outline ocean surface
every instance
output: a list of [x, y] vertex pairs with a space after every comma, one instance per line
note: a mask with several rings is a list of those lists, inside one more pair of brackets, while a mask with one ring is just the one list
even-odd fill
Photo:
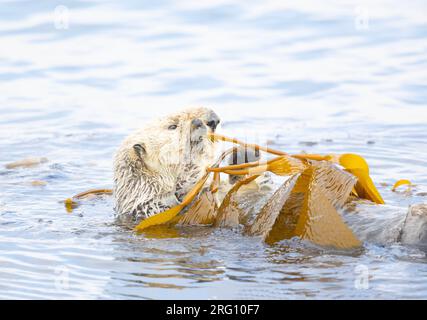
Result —
[[[387, 216], [389, 207], [398, 208], [404, 214], [411, 203], [427, 203], [427, 1], [327, 1], [232, 1], [6, 1], [0, 0], [0, 299], [394, 299], [427, 299], [427, 258], [424, 250], [397, 244], [384, 245], [366, 242], [363, 249], [356, 252], [340, 252], [293, 240], [270, 246], [230, 230], [215, 230], [208, 228], [186, 228], [165, 233], [137, 235], [114, 224], [113, 200], [107, 197], [86, 202], [71, 213], [66, 212], [62, 200], [87, 189], [112, 187], [112, 156], [123, 138], [152, 118], [189, 106], [201, 105], [213, 108], [223, 119], [221, 133], [291, 152], [336, 153], [358, 152], [368, 160], [373, 178], [387, 203], [382, 212]], [[29, 157], [46, 157], [48, 162], [29, 168], [6, 169], [5, 164]], [[410, 192], [391, 192], [392, 183], [402, 178], [410, 179], [415, 185]]]

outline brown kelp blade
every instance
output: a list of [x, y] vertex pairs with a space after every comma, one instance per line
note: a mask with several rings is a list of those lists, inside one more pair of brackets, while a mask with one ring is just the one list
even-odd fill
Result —
[[296, 182], [300, 176], [300, 174], [295, 174], [288, 179], [273, 195], [268, 201], [261, 211], [257, 216], [253, 224], [248, 228], [247, 232], [249, 235], [253, 235], [260, 236], [265, 240], [271, 231], [283, 207], [288, 200], [295, 186]]
[[178, 225], [186, 226], [199, 225], [209, 225], [214, 223], [218, 209], [216, 204], [215, 197], [212, 192], [206, 191], [201, 194], [188, 209], [186, 213], [179, 219]]
[[72, 213], [73, 209], [79, 206], [79, 200], [93, 196], [108, 195], [112, 195], [113, 191], [114, 190], [108, 189], [92, 189], [85, 191], [64, 200], [64, 204], [66, 208], [67, 212]]
[[315, 169], [315, 174], [313, 177], [313, 182], [316, 186], [316, 190], [320, 190], [331, 203], [334, 207], [338, 209], [342, 208], [348, 199], [351, 192], [357, 182], [357, 178], [353, 175], [339, 168], [333, 164], [323, 161], [319, 162], [312, 162], [312, 165]]
[[[274, 243], [286, 239], [298, 237], [322, 246], [330, 246], [345, 249], [358, 247], [362, 244], [344, 222], [329, 198], [335, 193], [341, 198], [345, 198], [350, 192], [354, 180], [350, 177], [344, 189], [333, 187], [336, 181], [344, 178], [333, 177], [340, 171], [327, 170], [318, 164], [306, 169], [302, 174], [294, 176], [284, 184], [262, 210], [252, 226], [249, 230], [249, 234], [261, 235], [267, 243]], [[324, 175], [330, 175], [331, 179], [327, 179]]]
[[226, 195], [218, 209], [214, 223], [214, 227], [229, 228], [235, 227], [240, 224], [240, 220], [245, 214], [239, 206], [239, 202], [236, 198], [238, 192], [241, 187], [250, 183], [260, 176], [254, 175], [244, 180], [238, 181], [230, 190]]
[[81, 199], [92, 195], [100, 196], [98, 195], [111, 195], [113, 192], [113, 190], [109, 189], [91, 189], [84, 192], [82, 192], [74, 196], [73, 197], [73, 198], [77, 199]]
[[216, 193], [219, 189], [220, 183], [220, 173], [218, 172], [214, 172], [214, 173], [211, 185], [210, 186], [210, 190], [212, 193]]
[[342, 218], [324, 194], [313, 190], [309, 194], [307, 207], [304, 205], [302, 213], [295, 232], [296, 235], [303, 239], [308, 240], [318, 245], [338, 248], [341, 249], [348, 249], [360, 247], [361, 243], [350, 229], [345, 223]]

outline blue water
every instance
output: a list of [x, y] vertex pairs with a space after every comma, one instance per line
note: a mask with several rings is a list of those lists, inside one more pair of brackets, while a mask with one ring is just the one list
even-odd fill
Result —
[[[371, 165], [372, 176], [388, 204], [405, 211], [409, 204], [427, 202], [427, 132], [427, 2], [377, 1], [329, 1], [321, 4], [317, 1], [127, 1], [116, 2], [82, 1], [0, 1], [0, 298], [39, 299], [71, 298], [156, 299], [243, 299], [348, 298], [361, 299], [427, 298], [427, 259], [424, 251], [397, 244], [386, 246], [366, 242], [364, 250], [350, 253], [330, 251], [295, 241], [269, 246], [234, 232], [206, 228], [171, 231], [162, 238], [155, 234], [136, 235], [115, 225], [111, 198], [89, 201], [69, 215], [59, 201], [88, 188], [112, 186], [112, 155], [125, 136], [152, 118], [186, 106], [202, 105], [214, 108], [223, 120], [222, 133], [292, 152], [361, 153]], [[48, 162], [36, 167], [7, 170], [4, 164], [32, 156], [49, 158]], [[410, 179], [416, 184], [411, 194], [390, 192], [391, 185], [400, 178]], [[361, 270], [368, 270], [368, 286], [357, 285]], [[34, 180], [46, 182], [45, 186], [30, 185]]]

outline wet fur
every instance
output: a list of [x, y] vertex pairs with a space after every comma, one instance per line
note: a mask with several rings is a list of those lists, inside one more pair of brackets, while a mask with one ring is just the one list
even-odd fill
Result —
[[[191, 130], [191, 121], [199, 117], [205, 122], [214, 111], [204, 108], [193, 108], [151, 122], [144, 127], [125, 139], [117, 152], [114, 163], [114, 186], [115, 208], [118, 219], [127, 222], [136, 222], [166, 210], [178, 204], [186, 194], [203, 175], [207, 166], [214, 161], [214, 145], [207, 137], [207, 126], [195, 130]], [[134, 148], [135, 143], [144, 146], [144, 154], [139, 154]], [[167, 128], [173, 124], [177, 124], [178, 128], [172, 131]]]

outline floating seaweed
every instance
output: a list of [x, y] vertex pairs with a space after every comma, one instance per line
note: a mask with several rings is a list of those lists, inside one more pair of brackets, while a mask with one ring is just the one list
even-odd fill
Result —
[[336, 208], [342, 206], [348, 198], [355, 183], [355, 179], [349, 175], [324, 162], [318, 162], [313, 164], [300, 174], [294, 175], [280, 187], [262, 210], [253, 224], [246, 233], [250, 235], [260, 235], [264, 241], [271, 244], [286, 239], [297, 237], [324, 246], [331, 246], [344, 249], [359, 247], [361, 243], [343, 221]]
[[38, 165], [49, 162], [48, 161], [48, 159], [44, 157], [39, 157], [41, 158], [28, 158], [9, 163], [5, 165], [6, 169], [7, 169], [28, 168], [37, 166]]
[[[221, 156], [186, 196], [182, 203], [166, 211], [145, 219], [134, 228], [137, 233], [153, 227], [168, 224], [184, 226], [197, 225], [209, 225], [219, 228], [232, 228], [243, 224], [246, 235], [259, 236], [268, 244], [295, 237], [307, 240], [319, 245], [347, 249], [362, 246], [360, 242], [342, 219], [338, 211], [351, 197], [363, 198], [378, 204], [385, 203], [369, 175], [369, 166], [363, 157], [354, 154], [332, 155], [304, 154], [290, 155], [281, 151], [244, 142], [213, 133], [210, 138], [215, 141], [224, 141], [272, 154], [277, 156], [267, 161], [257, 161], [241, 163], [220, 167], [221, 163], [235, 148], [226, 151]], [[288, 178], [255, 214], [255, 218], [251, 221], [248, 207], [244, 207], [241, 203], [244, 187], [253, 184], [256, 179], [267, 172], [270, 172], [278, 176], [288, 176]], [[220, 186], [220, 172], [235, 177], [242, 176], [226, 194], [219, 206], [216, 195]], [[76, 199], [98, 191], [92, 190], [64, 201], [71, 211]], [[204, 186], [212, 173], [213, 179], [208, 192]], [[397, 183], [394, 188], [411, 182], [405, 180]]]

